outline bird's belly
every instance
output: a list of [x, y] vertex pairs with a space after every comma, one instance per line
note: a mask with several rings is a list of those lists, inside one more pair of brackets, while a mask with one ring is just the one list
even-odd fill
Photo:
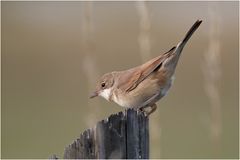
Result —
[[168, 92], [173, 83], [174, 79], [174, 76], [172, 76], [168, 82], [169, 83], [165, 83], [167, 84], [162, 88], [161, 87], [161, 91], [162, 97], [166, 95]]
[[125, 93], [121, 91], [117, 91], [123, 93], [119, 94], [114, 94], [113, 99], [114, 102], [123, 107], [130, 108], [135, 108], [139, 106], [148, 100], [152, 97], [156, 95], [158, 95], [148, 103], [154, 104], [164, 96], [168, 93], [167, 92], [171, 86], [172, 82], [172, 77], [168, 84], [167, 82], [164, 86], [160, 86], [158, 82], [157, 84], [157, 81], [153, 79], [147, 79], [143, 81], [133, 90], [127, 93]]

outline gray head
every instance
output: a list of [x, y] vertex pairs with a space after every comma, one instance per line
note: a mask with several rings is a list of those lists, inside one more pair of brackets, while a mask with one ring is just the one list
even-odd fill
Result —
[[97, 83], [96, 85], [96, 89], [92, 94], [90, 97], [91, 98], [93, 98], [97, 96], [101, 96], [106, 99], [109, 100], [110, 95], [112, 90], [112, 87], [114, 83], [114, 78], [113, 73], [107, 73], [103, 75]]

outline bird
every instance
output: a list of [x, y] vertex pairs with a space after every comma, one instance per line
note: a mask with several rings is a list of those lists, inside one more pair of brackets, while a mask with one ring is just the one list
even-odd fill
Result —
[[95, 91], [90, 95], [90, 98], [93, 98], [97, 96], [100, 96], [106, 99], [106, 100], [114, 102], [121, 106], [125, 108], [133, 108], [144, 112], [147, 117], [154, 112], [157, 108], [156, 102], [166, 95], [173, 83], [175, 70], [177, 65], [183, 49], [185, 45], [193, 34], [195, 32], [202, 22], [202, 20], [197, 20], [188, 31], [182, 41], [180, 41], [177, 45], [173, 47], [168, 51], [148, 61], [143, 64], [136, 67], [121, 71], [115, 71], [104, 74], [97, 82]]

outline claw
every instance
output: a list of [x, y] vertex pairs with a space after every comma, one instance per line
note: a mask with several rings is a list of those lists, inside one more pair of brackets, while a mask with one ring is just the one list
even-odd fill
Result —
[[[149, 117], [149, 115], [156, 111], [157, 107], [157, 106], [158, 105], [154, 104], [151, 106], [143, 107], [139, 109], [142, 113], [143, 111], [143, 114], [147, 117]], [[151, 108], [148, 112], [147, 109], [144, 108]]]

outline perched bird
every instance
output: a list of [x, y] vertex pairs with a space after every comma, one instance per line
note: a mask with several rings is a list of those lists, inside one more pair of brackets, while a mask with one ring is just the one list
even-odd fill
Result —
[[[185, 45], [192, 35], [202, 22], [201, 20], [197, 20], [190, 29], [187, 33], [182, 41], [181, 41], [167, 52], [160, 55], [152, 59], [141, 65], [127, 70], [121, 71], [115, 71], [108, 73], [104, 74], [97, 83], [95, 92], [89, 98], [100, 96], [104, 98], [109, 101], [112, 101], [123, 107], [139, 109], [145, 112], [147, 116], [154, 112], [157, 109], [156, 102], [166, 95], [173, 82], [175, 69], [182, 51]], [[145, 110], [146, 107], [150, 107], [150, 111]]]

